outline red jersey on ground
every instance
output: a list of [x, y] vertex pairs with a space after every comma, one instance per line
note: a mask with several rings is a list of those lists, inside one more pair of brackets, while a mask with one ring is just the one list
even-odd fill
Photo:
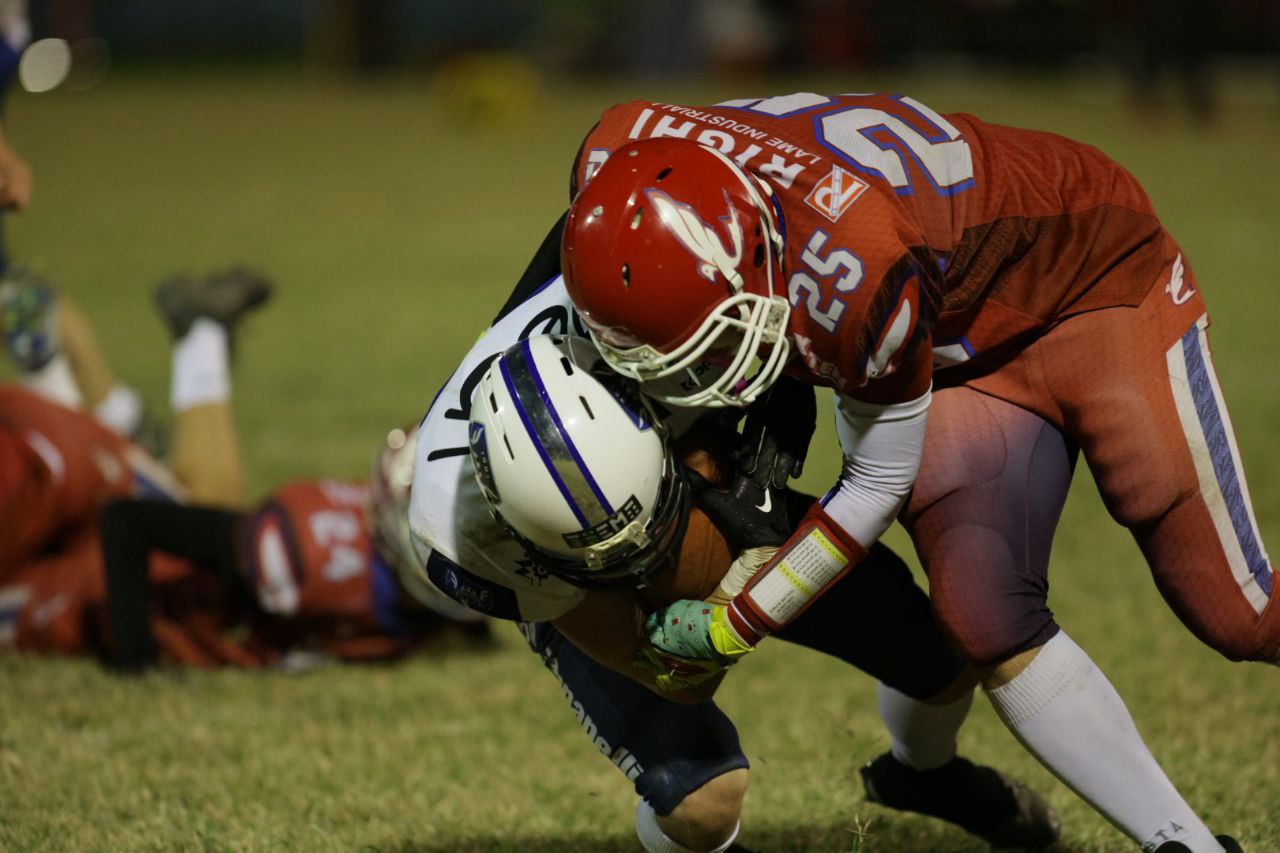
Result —
[[379, 570], [366, 512], [370, 497], [368, 483], [324, 479], [292, 483], [276, 490], [253, 515], [249, 524], [246, 566], [259, 604], [267, 616], [260, 631], [278, 645], [307, 646], [349, 658], [383, 657], [406, 651], [409, 639], [393, 637], [379, 620], [380, 604], [376, 591]]
[[91, 522], [102, 504], [111, 498], [126, 496], [135, 490], [128, 442], [85, 413], [66, 408], [18, 386], [4, 386], [0, 388], [0, 581], [40, 550], [51, 538]]

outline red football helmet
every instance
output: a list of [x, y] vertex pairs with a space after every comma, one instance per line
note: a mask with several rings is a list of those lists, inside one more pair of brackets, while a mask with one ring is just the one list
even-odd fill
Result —
[[[775, 382], [790, 352], [786, 331], [790, 307], [781, 289], [783, 241], [768, 185], [714, 149], [686, 139], [656, 138], [629, 143], [613, 153], [577, 195], [570, 208], [562, 242], [562, 270], [568, 292], [606, 361], [616, 370], [643, 383], [668, 376], [692, 381], [660, 383], [673, 390], [666, 394], [652, 385], [645, 389], [661, 400], [679, 405], [744, 406]], [[724, 370], [714, 379], [709, 363]]]

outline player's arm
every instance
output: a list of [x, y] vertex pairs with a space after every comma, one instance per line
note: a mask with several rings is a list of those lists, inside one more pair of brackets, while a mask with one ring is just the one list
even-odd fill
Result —
[[695, 703], [710, 700], [724, 675], [724, 669], [695, 685], [675, 689], [659, 681], [660, 675], [656, 667], [636, 665], [637, 657], [644, 654], [648, 646], [642, 628], [645, 614], [632, 597], [622, 593], [592, 591], [575, 608], [553, 621], [553, 625], [577, 647], [597, 662], [637, 682], [670, 700], [682, 703]]
[[907, 223], [876, 220], [884, 229], [885, 250], [863, 256], [865, 277], [858, 307], [825, 339], [809, 342], [811, 354], [842, 366], [843, 372], [825, 372], [842, 394], [838, 423], [844, 459], [839, 482], [759, 570], [754, 572], [728, 604], [678, 601], [648, 623], [650, 643], [686, 656], [730, 662], [751, 651], [763, 637], [789, 623], [858, 562], [894, 519], [910, 489], [919, 466], [932, 378], [931, 330], [941, 303], [942, 281], [936, 257], [911, 233]]
[[929, 402], [931, 373], [926, 345], [892, 377], [867, 385], [857, 396], [842, 396], [836, 420], [843, 453], [842, 477], [828, 495], [811, 509], [791, 536], [753, 573], [727, 604], [685, 601], [676, 603], [648, 622], [649, 641], [656, 646], [688, 657], [732, 661], [752, 650], [761, 639], [790, 623], [866, 555], [869, 548], [892, 523], [909, 492], [919, 466]]

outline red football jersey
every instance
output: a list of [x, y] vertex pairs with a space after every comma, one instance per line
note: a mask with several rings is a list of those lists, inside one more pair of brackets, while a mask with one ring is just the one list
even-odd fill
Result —
[[314, 646], [344, 657], [382, 657], [404, 650], [400, 642], [387, 634], [376, 618], [374, 582], [374, 546], [365, 512], [370, 496], [368, 483], [324, 480], [294, 482], [276, 490], [254, 514], [249, 529], [249, 569], [260, 607], [273, 618], [259, 630], [273, 644], [283, 647]]
[[704, 108], [635, 100], [609, 109], [585, 140], [573, 173], [575, 187], [588, 180], [610, 152], [635, 139], [665, 136], [689, 138], [714, 147], [773, 186], [785, 235], [784, 282], [791, 308], [790, 333], [811, 380], [849, 394], [911, 360], [890, 396], [907, 400], [928, 388], [931, 363], [945, 367], [1014, 343], [1073, 313], [1140, 302], [1169, 258], [1167, 238], [1137, 180], [1095, 148], [1052, 134], [989, 124], [967, 114], [941, 115], [909, 97], [880, 94], [830, 96], [800, 93], [780, 97], [735, 100]]
[[111, 498], [129, 495], [135, 487], [128, 442], [97, 422], [91, 415], [58, 405], [18, 386], [0, 386], [0, 520], [0, 579], [30, 558], [58, 534], [92, 523], [100, 506]]

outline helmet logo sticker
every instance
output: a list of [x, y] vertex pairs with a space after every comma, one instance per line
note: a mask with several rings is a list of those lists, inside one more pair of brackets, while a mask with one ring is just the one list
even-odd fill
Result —
[[741, 277], [736, 269], [743, 258], [744, 233], [737, 211], [725, 193], [728, 216], [721, 218], [732, 242], [732, 252], [726, 249], [717, 231], [701, 219], [691, 205], [674, 200], [666, 194], [654, 188], [649, 188], [644, 191], [662, 223], [699, 262], [698, 273], [714, 284], [717, 271], [737, 287], [741, 288]]
[[471, 449], [471, 456], [476, 472], [478, 480], [489, 501], [494, 504], [500, 503], [500, 497], [498, 492], [488, 451], [484, 424], [473, 421], [470, 425], [469, 438]]
[[604, 520], [584, 530], [563, 534], [566, 545], [572, 548], [584, 548], [605, 541], [623, 530], [642, 514], [642, 506], [636, 495], [631, 495], [621, 508]]
[[817, 182], [804, 200], [809, 206], [834, 223], [843, 215], [869, 186], [866, 182], [839, 166], [834, 166], [829, 174]]

